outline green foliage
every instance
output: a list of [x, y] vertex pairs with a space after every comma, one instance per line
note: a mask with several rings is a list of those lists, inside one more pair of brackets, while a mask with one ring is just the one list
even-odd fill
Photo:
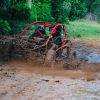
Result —
[[30, 14], [32, 23], [34, 20], [35, 22], [36, 17], [35, 14], [36, 16], [34, 4], [34, 0], [33, 0], [31, 4], [31, 9]]
[[[11, 5], [15, 5], [19, 3], [20, 4], [24, 4], [28, 1], [26, 0], [8, 0], [9, 1]], [[3, 0], [5, 1], [7, 0], [5, 0]]]
[[0, 34], [8, 34], [8, 33], [11, 29], [9, 23], [5, 20], [0, 19]]
[[96, 38], [100, 37], [100, 25], [98, 23], [94, 22], [92, 22], [92, 23], [85, 20], [80, 20], [76, 21], [70, 22], [71, 23], [66, 25], [67, 27], [67, 33], [69, 37], [80, 38], [84, 38], [89, 37]]
[[26, 3], [26, 0], [20, 0], [22, 1], [18, 0], [1, 0], [0, 3], [1, 3], [0, 6], [1, 4], [0, 11], [0, 18], [4, 20], [8, 20], [7, 21], [9, 24], [11, 28], [10, 33], [16, 33], [26, 27], [27, 24], [23, 22], [25, 22], [29, 23], [31, 19], [30, 15], [31, 17], [30, 11], [31, 11], [29, 7], [28, 6], [28, 2], [27, 4], [28, 0], [27, 1]]
[[84, 3], [88, 11], [88, 12], [92, 12], [96, 9], [95, 8], [98, 4], [99, 1], [100, 3], [100, 0], [79, 0], [83, 3]]
[[26, 21], [30, 19], [30, 11], [29, 7], [24, 6], [26, 5], [21, 4], [17, 4], [15, 5], [9, 6], [7, 10], [8, 10], [8, 18], [13, 19], [11, 20], [16, 20], [16, 19], [20, 21], [22, 21], [26, 20]]
[[66, 23], [68, 20], [67, 21], [68, 15], [69, 10], [66, 9], [63, 4], [65, 3], [64, 0], [63, 1], [61, 0], [55, 0], [57, 1], [52, 0], [51, 3], [52, 8], [51, 6], [52, 12], [51, 13], [53, 17], [55, 20], [55, 22], [60, 23]]
[[81, 2], [78, 0], [70, 0], [71, 6], [71, 8], [69, 14], [69, 20], [73, 20], [78, 19], [82, 17], [86, 14], [87, 11], [85, 7], [85, 4]]
[[[31, 0], [31, 8], [29, 8], [29, 0], [0, 0], [0, 20], [1, 18], [3, 22], [7, 22], [9, 23], [7, 27], [11, 27], [11, 31], [10, 28], [3, 28], [2, 30], [3, 33], [8, 33], [7, 29], [8, 31], [9, 29], [11, 33], [15, 33], [20, 30], [22, 30], [27, 26], [27, 22], [29, 25], [30, 23], [38, 20], [39, 21], [47, 21], [61, 23], [68, 23], [70, 19], [72, 21], [80, 18], [85, 15], [87, 11], [93, 13], [95, 17], [95, 19], [100, 21], [100, 0], [67, 0]], [[7, 32], [3, 32], [4, 30]]]
[[99, 22], [100, 20], [100, 0], [79, 0], [84, 3], [86, 7], [88, 12], [91, 13], [94, 18], [94, 20]]
[[21, 31], [29, 25], [29, 23], [25, 21], [13, 20], [11, 21], [10, 22], [11, 29], [10, 34], [12, 34], [17, 33]]
[[51, 4], [52, 8], [51, 6], [52, 11], [52, 15], [54, 18], [56, 22], [61, 23], [68, 23], [68, 19], [71, 20], [79, 19], [80, 18], [85, 15], [87, 11], [85, 6], [84, 2], [80, 2], [80, 0], [62, 0], [64, 1], [60, 0], [55, 0], [57, 1], [51, 1]]
[[51, 15], [51, 7], [49, 3], [48, 5], [45, 1], [45, 3], [37, 2], [36, 9], [37, 7], [37, 16], [38, 14], [37, 19], [40, 21], [49, 21], [53, 22], [54, 20], [54, 19]]
[[99, 22], [100, 22], [100, 0], [96, 0], [93, 4], [93, 5], [95, 8], [93, 12], [94, 16], [95, 16], [95, 20]]

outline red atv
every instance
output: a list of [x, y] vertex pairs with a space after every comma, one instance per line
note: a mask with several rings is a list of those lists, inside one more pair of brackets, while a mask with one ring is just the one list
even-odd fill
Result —
[[[48, 65], [52, 65], [52, 67], [54, 63], [56, 58], [60, 57], [60, 58], [64, 59], [68, 59], [72, 60], [76, 58], [76, 53], [75, 51], [73, 52], [70, 51], [70, 48], [72, 45], [71, 41], [65, 38], [66, 36], [66, 26], [63, 24], [54, 23], [42, 21], [37, 21], [33, 23], [32, 23], [28, 26], [21, 32], [20, 36], [23, 42], [21, 44], [21, 48], [23, 49], [27, 49], [31, 48], [32, 51], [36, 51], [37, 53], [44, 54], [45, 56], [45, 64]], [[28, 28], [31, 27], [30, 29]], [[26, 40], [27, 37], [27, 42]], [[33, 29], [34, 27], [34, 31]]]

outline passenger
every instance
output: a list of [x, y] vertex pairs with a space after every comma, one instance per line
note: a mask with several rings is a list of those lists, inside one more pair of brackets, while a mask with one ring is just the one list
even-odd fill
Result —
[[43, 27], [41, 26], [39, 26], [35, 31], [29, 38], [38, 37], [39, 38], [43, 38], [44, 36], [42, 35], [46, 35], [46, 33]]
[[[58, 47], [61, 47], [62, 42], [61, 31], [61, 26], [57, 26], [59, 27], [56, 27], [56, 32], [52, 34], [52, 37], [56, 45], [58, 45]], [[51, 31], [54, 27], [51, 26], [49, 29], [49, 30], [51, 34]]]

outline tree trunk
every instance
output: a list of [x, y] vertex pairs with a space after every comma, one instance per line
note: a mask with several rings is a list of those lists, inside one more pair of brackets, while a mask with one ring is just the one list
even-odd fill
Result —
[[36, 4], [36, 0], [34, 0], [34, 4], [35, 10], [35, 19], [37, 22], [37, 11]]
[[31, 10], [31, 0], [27, 0], [29, 1], [29, 6]]

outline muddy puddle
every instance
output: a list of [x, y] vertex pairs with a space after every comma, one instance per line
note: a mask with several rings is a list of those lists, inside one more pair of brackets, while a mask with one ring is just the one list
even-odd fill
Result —
[[92, 64], [88, 64], [90, 65], [86, 64], [84, 66], [84, 64], [79, 67], [79, 68], [71, 70], [70, 69], [66, 69], [62, 67], [59, 67], [59, 65], [52, 68], [50, 67], [46, 67], [37, 65], [33, 65], [32, 63], [20, 61], [13, 61], [9, 64], [12, 66], [13, 66], [18, 69], [21, 70], [27, 71], [27, 72], [32, 73], [48, 76], [56, 76], [65, 77], [73, 79], [78, 79], [83, 78], [87, 80], [87, 81], [96, 80], [96, 79], [99, 80], [100, 78], [100, 73], [99, 75], [100, 70], [100, 66], [98, 67], [99, 66], [95, 66]]
[[80, 60], [85, 60], [89, 63], [96, 63], [100, 64], [100, 52], [93, 52], [84, 50], [85, 48], [78, 49], [74, 48], [72, 49], [76, 51], [77, 58]]
[[[22, 65], [21, 66], [21, 62], [17, 63], [14, 62], [10, 64], [9, 63], [1, 66], [0, 68], [2, 68], [0, 72], [0, 100], [99, 100], [100, 96], [100, 81], [98, 80], [94, 80], [88, 81], [80, 75], [84, 74], [83, 77], [86, 73], [78, 70], [76, 71], [69, 70], [65, 71], [59, 70], [60, 71], [55, 70], [45, 69], [45, 70], [41, 68], [34, 68], [28, 67], [26, 63]], [[62, 72], [63, 74], [64, 75], [60, 76]], [[18, 65], [19, 63], [20, 65], [20, 66]], [[26, 69], [30, 68], [29, 69], [29, 70]], [[74, 77], [77, 76], [77, 78]], [[89, 77], [89, 72], [88, 75]], [[69, 77], [70, 75], [70, 79]], [[27, 67], [29, 68], [26, 68]], [[37, 73], [34, 73], [35, 72]], [[53, 74], [54, 73], [56, 74]]]
[[[100, 40], [90, 40], [92, 39], [84, 41], [80, 40], [75, 40], [74, 45], [72, 49], [76, 51], [78, 59], [80, 60], [80, 65], [75, 69], [70, 69], [70, 70], [66, 68], [67, 69], [62, 68], [62, 66], [56, 65], [54, 68], [44, 67], [43, 64], [39, 64], [38, 66], [32, 62], [27, 61], [15, 60], [17, 61], [13, 60], [8, 62], [4, 62], [0, 63], [0, 100], [99, 100], [100, 98], [100, 53], [100, 49], [98, 45], [100, 42]], [[36, 59], [37, 63], [38, 63], [39, 60]], [[77, 63], [75, 62], [74, 62], [75, 64]], [[91, 45], [90, 43], [91, 41]]]

